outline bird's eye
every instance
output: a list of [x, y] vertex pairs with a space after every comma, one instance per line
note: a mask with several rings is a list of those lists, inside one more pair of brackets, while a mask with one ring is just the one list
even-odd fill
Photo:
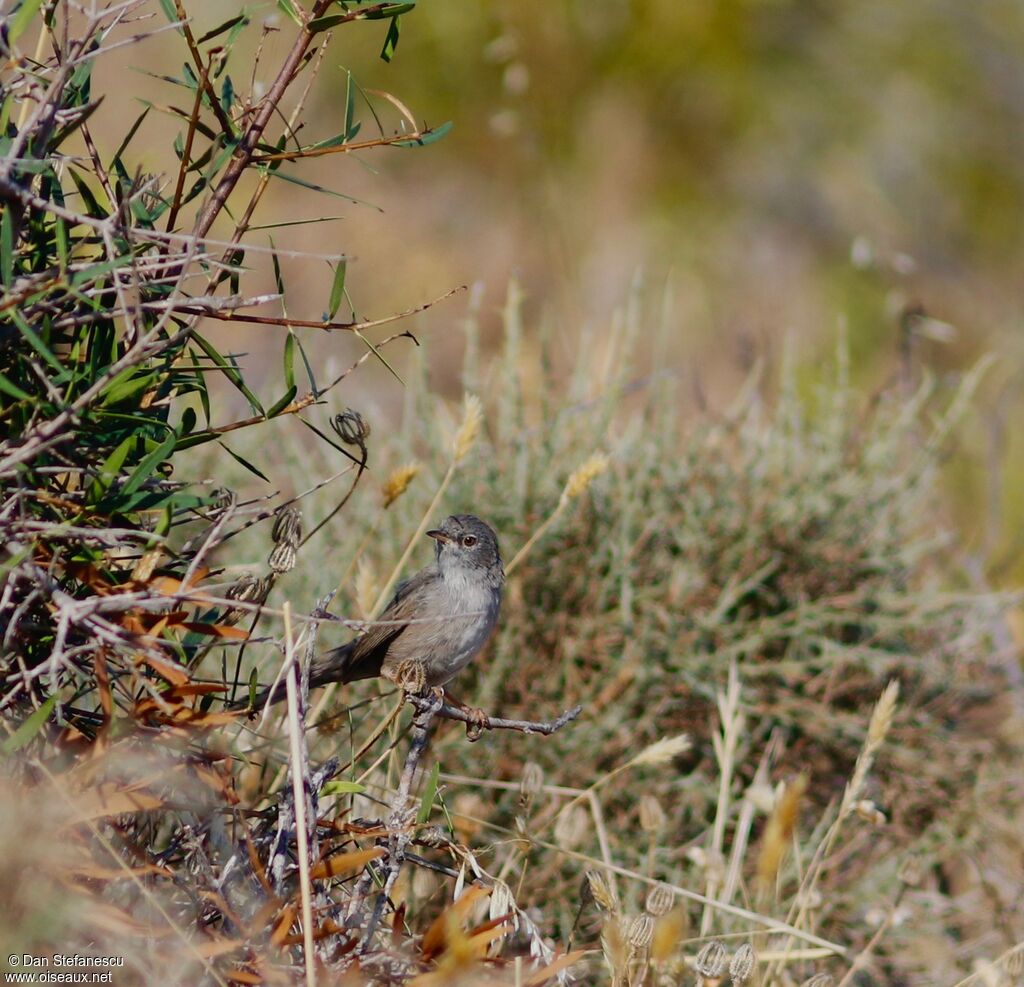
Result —
[[476, 536], [472, 535], [465, 535], [462, 539], [462, 545], [465, 547], [471, 547], [475, 545], [478, 540]]

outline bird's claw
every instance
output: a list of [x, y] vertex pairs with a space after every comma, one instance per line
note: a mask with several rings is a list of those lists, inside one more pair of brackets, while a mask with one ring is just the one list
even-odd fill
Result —
[[316, 620], [327, 621], [339, 621], [341, 618], [331, 613], [326, 609], [318, 606], [311, 612], [310, 616]]
[[483, 709], [475, 707], [466, 707], [465, 711], [469, 718], [466, 723], [466, 734], [467, 738], [471, 743], [479, 740], [482, 735], [484, 730], [488, 728], [489, 724], [489, 718]]

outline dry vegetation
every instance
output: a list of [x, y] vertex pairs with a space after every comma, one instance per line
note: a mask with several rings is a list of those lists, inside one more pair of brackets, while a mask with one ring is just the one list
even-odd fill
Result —
[[[998, 597], [964, 589], [955, 534], [944, 521], [939, 468], [985, 367], [943, 384], [914, 372], [873, 396], [850, 388], [842, 340], [833, 366], [799, 388], [795, 353], [775, 372], [755, 368], [731, 408], [680, 420], [679, 376], [663, 368], [671, 314], [645, 312], [640, 289], [600, 340], [523, 325], [517, 288], [511, 287], [498, 351], [485, 357], [472, 306], [464, 322], [463, 400], [454, 407], [427, 385], [422, 358], [403, 374], [401, 419], [388, 423], [333, 407], [352, 368], [304, 360], [303, 335], [332, 327], [367, 341], [366, 359], [386, 361], [374, 324], [345, 321], [345, 260], [339, 256], [326, 318], [273, 315], [288, 298], [276, 254], [251, 232], [262, 193], [284, 162], [356, 144], [425, 144], [437, 132], [400, 130], [357, 140], [352, 105], [337, 139], [306, 147], [293, 134], [329, 31], [356, 17], [391, 18], [407, 5], [317, 3], [312, 16], [294, 8], [296, 44], [266, 96], [241, 95], [225, 83], [233, 39], [249, 27], [243, 16], [206, 40], [177, 24], [191, 66], [177, 82], [191, 100], [178, 112], [180, 171], [166, 178], [132, 174], [131, 136], [111, 155], [91, 140], [88, 67], [126, 32], [152, 29], [144, 2], [80, 11], [68, 33], [66, 4], [47, 5], [36, 51], [35, 3], [7, 23], [0, 245], [0, 530], [3, 534], [0, 855], [3, 954], [76, 953], [124, 958], [112, 983], [577, 984], [1012, 984], [1024, 960], [1019, 721]], [[543, 721], [580, 703], [583, 715], [549, 737], [495, 729], [471, 745], [459, 723], [434, 723], [373, 682], [305, 696], [298, 671], [321, 644], [360, 630], [426, 551], [418, 534], [444, 514], [470, 509], [498, 528], [510, 578], [500, 629], [485, 654], [458, 682], [459, 695], [497, 715]], [[278, 393], [261, 403], [236, 360], [198, 334], [204, 318], [248, 318], [259, 303], [263, 349], [285, 347]], [[251, 722], [223, 706], [285, 670], [289, 703]], [[279, 292], [246, 295], [247, 255], [271, 254]], [[226, 415], [235, 392], [251, 406], [244, 418]], [[325, 605], [350, 624], [309, 617]], [[552, 370], [568, 348], [573, 372]]]

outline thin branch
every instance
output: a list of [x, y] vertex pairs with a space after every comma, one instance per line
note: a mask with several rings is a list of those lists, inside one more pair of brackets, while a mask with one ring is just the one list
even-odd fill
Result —
[[312, 328], [324, 330], [342, 330], [356, 332], [392, 323], [422, 312], [444, 300], [466, 289], [466, 285], [459, 285], [429, 301], [394, 314], [373, 320], [345, 322], [336, 322], [321, 320], [304, 320], [287, 317], [275, 317], [240, 314], [235, 310], [219, 311], [206, 307], [194, 307], [187, 304], [174, 306], [176, 312], [200, 316], [221, 321], [240, 322], [289, 328]]
[[291, 151], [254, 155], [252, 161], [259, 164], [277, 161], [292, 161], [331, 154], [347, 153], [381, 147], [400, 145], [412, 142], [420, 142], [433, 135], [437, 128], [427, 128], [426, 130], [397, 134], [391, 136], [337, 145], [329, 147], [315, 147]]
[[[510, 730], [530, 734], [551, 735], [579, 717], [583, 709], [582, 704], [572, 707], [553, 720], [547, 721], [530, 721], [486, 715], [481, 716], [475, 711], [460, 708], [444, 701], [436, 711], [436, 716], [461, 722], [488, 730]], [[407, 697], [408, 702], [420, 711], [430, 708], [433, 700], [419, 695], [412, 694]]]

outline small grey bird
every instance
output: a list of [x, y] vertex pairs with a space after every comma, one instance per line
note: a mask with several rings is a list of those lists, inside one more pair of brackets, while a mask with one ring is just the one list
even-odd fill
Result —
[[[382, 676], [413, 691], [445, 685], [480, 652], [494, 628], [500, 608], [505, 577], [495, 531], [475, 515], [456, 515], [448, 517], [439, 528], [426, 532], [436, 542], [435, 562], [400, 584], [387, 608], [363, 635], [316, 658], [310, 667], [309, 684], [312, 688], [335, 682], [343, 683]], [[286, 684], [280, 681], [273, 691], [265, 690], [252, 704], [256, 708], [285, 698]]]

